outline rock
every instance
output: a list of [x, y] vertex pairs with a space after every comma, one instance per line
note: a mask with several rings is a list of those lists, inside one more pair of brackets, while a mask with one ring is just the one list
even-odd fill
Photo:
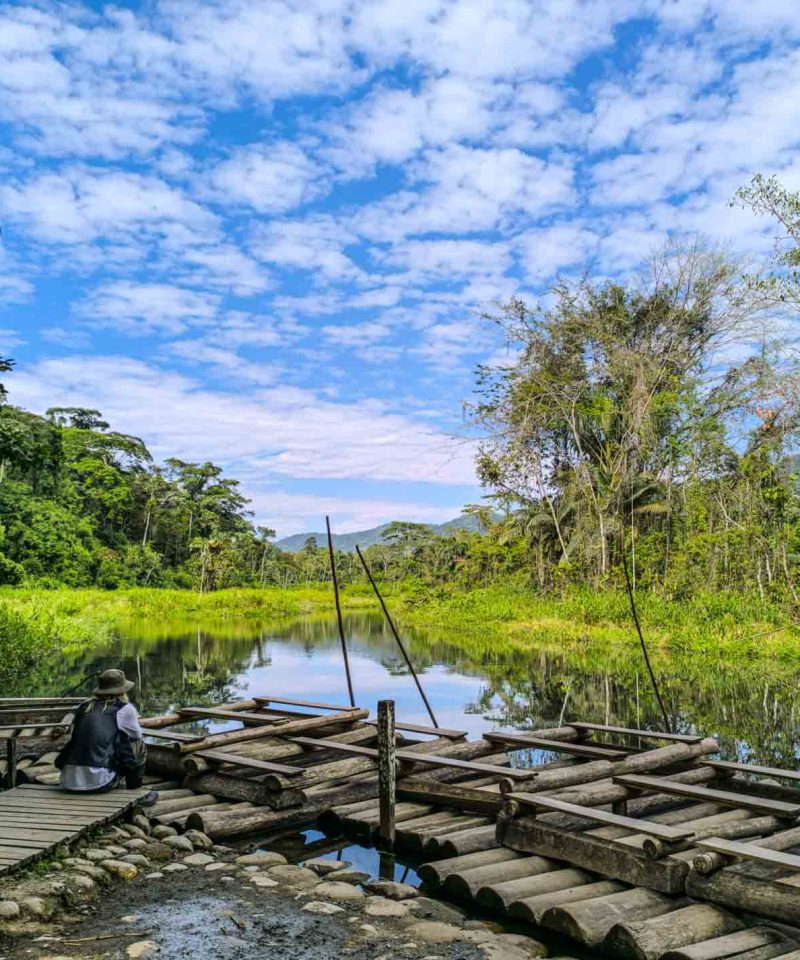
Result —
[[163, 839], [164, 844], [169, 846], [177, 850], [185, 852], [192, 853], [194, 849], [193, 845], [190, 839], [185, 836], [169, 836]]
[[82, 858], [91, 862], [99, 862], [105, 859], [113, 858], [113, 854], [106, 849], [100, 848], [89, 848], [81, 851]]
[[444, 944], [456, 942], [463, 939], [464, 931], [450, 924], [437, 921], [420, 921], [410, 925], [407, 929], [408, 934], [414, 939], [427, 943]]
[[151, 832], [151, 825], [149, 819], [141, 813], [137, 813], [132, 818], [132, 824], [138, 827], [148, 836]]
[[53, 909], [45, 900], [39, 897], [32, 896], [21, 900], [18, 905], [21, 911], [40, 918], [47, 918], [52, 915]]
[[312, 870], [320, 876], [325, 876], [330, 873], [340, 870], [346, 869], [352, 866], [352, 862], [322, 858], [316, 858], [305, 861], [304, 867]]
[[204, 868], [206, 872], [233, 872], [236, 868], [234, 864], [214, 861], [216, 862], [208, 863]]
[[122, 923], [130, 923], [128, 924], [137, 923], [141, 919], [140, 915], [127, 915], [120, 918]]
[[205, 866], [215, 862], [215, 858], [209, 854], [200, 852], [196, 852], [183, 858], [182, 862], [189, 866]]
[[0, 919], [16, 919], [20, 914], [20, 907], [17, 902], [10, 900], [0, 901]]
[[63, 864], [67, 867], [89, 866], [93, 866], [92, 862], [83, 858], [77, 857], [68, 857], [63, 860]]
[[331, 903], [327, 903], [318, 901], [310, 901], [303, 906], [302, 909], [307, 912], [318, 914], [328, 915], [344, 911], [344, 908]]
[[192, 829], [186, 831], [183, 835], [188, 838], [196, 849], [208, 851], [214, 847], [214, 843], [206, 834], [201, 831]]
[[213, 844], [210, 851], [216, 855], [224, 855], [232, 852], [232, 848], [228, 846], [219, 844]]
[[371, 924], [362, 924], [358, 927], [366, 937], [371, 938], [378, 936], [379, 933], [378, 928]]
[[223, 875], [225, 876], [220, 877], [220, 882], [230, 883], [234, 882], [235, 878], [233, 876], [227, 875]]
[[480, 944], [479, 947], [486, 960], [530, 960], [547, 956], [547, 948], [542, 944], [532, 938], [517, 934], [499, 934]]
[[365, 908], [365, 913], [370, 916], [384, 918], [402, 918], [407, 916], [410, 912], [410, 908], [408, 904], [379, 897], [371, 897]]
[[148, 845], [148, 840], [136, 837], [124, 842], [123, 846], [129, 851], [144, 850]]
[[330, 899], [341, 901], [345, 901], [360, 900], [364, 898], [364, 893], [354, 885], [349, 883], [341, 883], [333, 881], [327, 881], [318, 885], [315, 890], [315, 894]]
[[171, 860], [174, 853], [173, 848], [166, 844], [161, 842], [156, 841], [147, 843], [141, 848], [140, 852], [150, 860], [162, 862]]
[[126, 823], [120, 825], [121, 830], [128, 834], [129, 837], [142, 839], [146, 840], [148, 835], [144, 830], [132, 823]]
[[102, 868], [114, 876], [124, 880], [133, 880], [138, 874], [138, 869], [135, 865], [119, 860], [110, 859], [102, 862]]
[[288, 864], [283, 864], [271, 867], [267, 871], [269, 876], [287, 886], [302, 887], [308, 887], [317, 886], [320, 882], [320, 878], [312, 871], [299, 866]]
[[161, 872], [155, 872], [145, 875], [144, 880], [155, 880], [163, 878], [164, 874]]
[[128, 854], [121, 858], [122, 862], [132, 864], [143, 869], [149, 869], [151, 865], [147, 857], [146, 857], [141, 854], [131, 853], [133, 854]]
[[104, 843], [104, 849], [115, 856], [119, 856], [123, 855], [127, 852], [127, 848], [118, 845], [114, 843]]
[[167, 825], [163, 825], [159, 824], [152, 828], [151, 833], [151, 837], [161, 840], [171, 836], [177, 836], [178, 832], [176, 829]]
[[367, 882], [370, 878], [370, 874], [366, 872], [354, 869], [346, 868], [334, 872], [323, 879], [327, 882], [333, 881], [357, 885]]
[[277, 881], [271, 878], [264, 873], [255, 873], [248, 876], [248, 881], [258, 888], [274, 888], [280, 885]]
[[67, 874], [65, 877], [65, 884], [67, 888], [67, 892], [77, 898], [84, 896], [94, 890], [96, 880], [101, 883], [108, 883], [108, 876], [100, 867], [94, 868], [101, 876], [101, 878], [86, 875], [82, 872], [73, 874]]
[[128, 945], [125, 951], [125, 956], [126, 960], [149, 960], [160, 952], [160, 947], [154, 941], [148, 940], [143, 940], [132, 943]]
[[408, 899], [416, 898], [420, 895], [418, 889], [409, 884], [402, 883], [385, 880], [375, 880], [364, 884], [365, 888], [368, 892], [394, 900], [402, 901]]
[[162, 872], [166, 874], [171, 873], [176, 873], [185, 871], [189, 869], [188, 867], [181, 863], [175, 863], [166, 865], [162, 868]]
[[71, 869], [95, 882], [106, 884], [109, 882], [109, 875], [100, 865], [94, 864], [80, 864], [71, 868]]
[[288, 863], [285, 857], [272, 851], [264, 850], [258, 850], [254, 852], [236, 857], [235, 862], [243, 866], [254, 866], [266, 868], [278, 865], [284, 865]]

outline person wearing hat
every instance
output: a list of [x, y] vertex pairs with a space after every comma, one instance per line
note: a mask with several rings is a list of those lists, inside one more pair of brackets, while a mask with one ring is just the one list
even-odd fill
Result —
[[[100, 674], [91, 698], [77, 707], [71, 738], [54, 762], [61, 772], [60, 784], [63, 790], [74, 792], [106, 792], [124, 784], [129, 790], [141, 787], [145, 771], [146, 749], [137, 711], [126, 695], [136, 684], [126, 679], [124, 672], [118, 669], [109, 669]], [[153, 792], [152, 796], [145, 797], [145, 802], [155, 802], [157, 795]]]

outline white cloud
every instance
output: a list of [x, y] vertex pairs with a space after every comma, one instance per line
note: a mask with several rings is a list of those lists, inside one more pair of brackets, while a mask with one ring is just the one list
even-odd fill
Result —
[[175, 335], [183, 333], [189, 326], [196, 325], [207, 326], [215, 319], [219, 306], [219, 297], [165, 284], [140, 284], [124, 281], [119, 281], [97, 287], [77, 308], [78, 315], [95, 325], [110, 326], [117, 330], [139, 336], [157, 332]]
[[246, 204], [261, 213], [278, 213], [285, 212], [321, 194], [325, 188], [322, 170], [297, 146], [288, 142], [241, 147], [232, 152], [230, 158], [217, 165], [210, 173], [210, 185], [217, 199]]

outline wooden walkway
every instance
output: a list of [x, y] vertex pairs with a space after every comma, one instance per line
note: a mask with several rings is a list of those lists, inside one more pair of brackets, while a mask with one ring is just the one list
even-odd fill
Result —
[[0, 876], [48, 855], [59, 845], [71, 843], [90, 830], [121, 818], [133, 808], [139, 799], [148, 793], [149, 787], [132, 790], [121, 789], [102, 794], [83, 795], [66, 793], [55, 786], [36, 784], [25, 784], [0, 793]]

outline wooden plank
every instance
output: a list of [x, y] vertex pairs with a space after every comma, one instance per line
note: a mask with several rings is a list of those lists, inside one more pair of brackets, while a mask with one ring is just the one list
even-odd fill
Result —
[[186, 707], [179, 710], [180, 716], [189, 718], [210, 719], [229, 721], [238, 721], [245, 724], [258, 725], [265, 725], [274, 724], [280, 720], [273, 715], [242, 711], [235, 711], [219, 708]]
[[625, 775], [612, 778], [614, 783], [634, 790], [661, 793], [714, 802], [720, 805], [734, 808], [747, 809], [780, 817], [792, 819], [800, 817], [800, 805], [743, 794], [678, 783], [658, 777], [639, 775]]
[[575, 721], [567, 724], [579, 730], [613, 733], [624, 735], [636, 736], [643, 739], [673, 741], [690, 744], [694, 744], [702, 741], [703, 735], [690, 735], [638, 729]]
[[49, 839], [45, 840], [38, 839], [32, 836], [30, 831], [14, 831], [15, 836], [9, 836], [8, 831], [0, 830], [0, 855], [6, 848], [23, 844], [28, 847], [39, 850], [48, 850], [61, 841], [67, 839], [71, 836], [71, 832], [64, 832], [59, 836], [55, 836], [51, 835]]
[[[422, 725], [413, 723], [407, 723], [400, 721], [396, 721], [395, 725], [395, 729], [407, 732], [438, 736], [453, 740], [464, 740], [468, 735], [466, 731]], [[371, 720], [367, 720], [366, 723], [372, 726], [376, 726], [376, 721]]]
[[712, 837], [697, 842], [696, 846], [710, 851], [728, 856], [774, 865], [793, 871], [800, 871], [800, 856], [786, 853], [780, 850], [773, 850], [757, 844], [733, 841], [717, 837]]
[[704, 760], [703, 764], [723, 771], [740, 772], [771, 777], [779, 779], [784, 779], [800, 781], [800, 771], [764, 766], [745, 764], [727, 761]]
[[17, 860], [27, 859], [33, 857], [41, 856], [43, 851], [39, 848], [24, 846], [9, 846], [2, 847], [2, 856], [5, 860], [13, 858]]
[[192, 743], [199, 742], [205, 739], [208, 734], [192, 734], [184, 733], [162, 729], [153, 729], [141, 728], [145, 738], [151, 738], [176, 742], [181, 742]]
[[71, 831], [69, 823], [57, 824], [50, 821], [43, 823], [36, 823], [34, 828], [29, 827], [30, 817], [28, 822], [0, 819], [0, 834], [7, 836], [13, 835], [14, 831], [22, 831], [33, 838], [46, 839], [51, 836], [57, 838], [64, 834], [70, 835]]
[[522, 748], [535, 748], [560, 753], [565, 753], [573, 756], [594, 759], [602, 758], [607, 759], [621, 759], [629, 755], [630, 750], [564, 741], [556, 741], [524, 734], [515, 734], [499, 732], [489, 732], [483, 734], [483, 738], [489, 741], [518, 746]]
[[286, 705], [297, 706], [321, 710], [340, 712], [349, 711], [360, 708], [355, 707], [329, 704], [296, 699], [272, 697], [254, 697], [254, 701], [260, 705], [267, 705], [271, 703], [276, 703]]
[[15, 791], [7, 791], [0, 795], [0, 807], [9, 804], [18, 804], [23, 805], [30, 804], [55, 806], [64, 805], [89, 809], [123, 809], [127, 804], [136, 802], [136, 798], [128, 798], [117, 800], [111, 792], [101, 793], [90, 793], [70, 792], [62, 790], [42, 792], [30, 790], [23, 791], [18, 787]]
[[[41, 730], [51, 730], [54, 728], [68, 728], [71, 724], [63, 723], [51, 722], [39, 724], [28, 724], [23, 722], [12, 725], [0, 725], [0, 739], [8, 739], [8, 737], [2, 737], [2, 733], [13, 733], [13, 731], [22, 730], [38, 731]], [[20, 738], [25, 740], [25, 737]]]
[[694, 832], [662, 824], [612, 813], [596, 808], [586, 807], [535, 794], [513, 793], [508, 795], [507, 799], [515, 801], [525, 806], [568, 814], [596, 822], [625, 828], [640, 833], [650, 835], [669, 842], [675, 842], [691, 838]]
[[232, 753], [210, 750], [208, 751], [199, 751], [193, 755], [207, 760], [260, 770], [288, 777], [300, 776], [307, 771], [303, 768], [293, 767], [288, 765], [249, 757], [242, 757]]

